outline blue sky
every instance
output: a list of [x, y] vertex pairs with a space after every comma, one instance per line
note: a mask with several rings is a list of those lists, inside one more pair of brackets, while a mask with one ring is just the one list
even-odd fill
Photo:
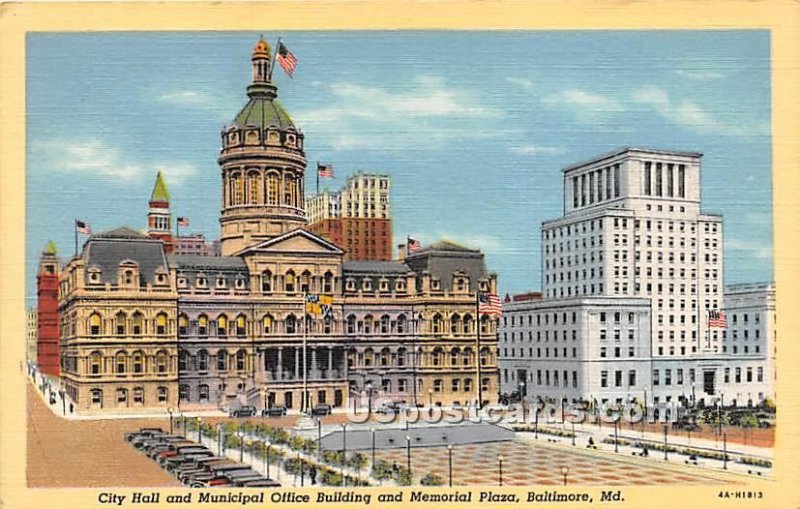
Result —
[[[305, 134], [309, 168], [319, 161], [334, 164], [337, 178], [325, 184], [337, 189], [347, 175], [360, 169], [391, 174], [395, 244], [409, 234], [428, 244], [443, 237], [485, 251], [489, 269], [498, 272], [502, 294], [540, 288], [540, 222], [561, 215], [561, 167], [627, 145], [703, 152], [702, 195], [705, 209], [725, 215], [725, 283], [772, 280], [771, 171], [769, 33], [765, 31], [634, 31], [426, 32], [294, 32], [264, 33], [271, 44], [279, 35], [300, 61], [293, 80], [276, 70], [279, 98]], [[48, 239], [54, 239], [62, 256], [73, 255], [73, 218], [87, 220], [96, 232], [125, 224], [144, 229], [148, 200], [157, 169], [165, 171], [175, 214], [191, 218], [191, 231], [217, 238], [220, 200], [219, 133], [246, 102], [245, 90], [250, 78], [250, 53], [259, 33], [199, 33], [29, 34], [27, 44], [27, 277], [29, 298], [34, 297], [37, 259]], [[315, 189], [312, 169], [306, 191]]]

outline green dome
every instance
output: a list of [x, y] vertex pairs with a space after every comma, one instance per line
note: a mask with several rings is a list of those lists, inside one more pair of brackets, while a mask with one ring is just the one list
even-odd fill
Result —
[[248, 125], [254, 125], [261, 128], [265, 128], [271, 125], [276, 125], [282, 130], [295, 127], [291, 118], [282, 106], [277, 100], [263, 97], [252, 97], [235, 118], [233, 122], [236, 126], [242, 128]]

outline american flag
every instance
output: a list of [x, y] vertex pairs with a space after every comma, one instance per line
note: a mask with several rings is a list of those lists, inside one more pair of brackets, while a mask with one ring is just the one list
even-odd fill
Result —
[[333, 166], [329, 164], [318, 164], [318, 176], [328, 178], [333, 178]]
[[281, 41], [278, 46], [277, 55], [277, 61], [284, 71], [291, 77], [292, 77], [297, 65], [297, 59], [288, 49]]
[[420, 250], [421, 246], [420, 241], [417, 240], [410, 237], [407, 237], [407, 249], [409, 253], [414, 253]]
[[75, 224], [77, 233], [85, 234], [86, 235], [90, 235], [91, 233], [91, 229], [89, 224], [83, 221], [77, 220], [76, 219]]
[[490, 293], [478, 293], [478, 314], [490, 314], [501, 315], [502, 313], [501, 301], [497, 294]]
[[708, 328], [727, 328], [727, 320], [726, 315], [724, 311], [712, 310], [708, 310]]
[[186, 217], [178, 217], [177, 220], [177, 225], [181, 227], [189, 227], [190, 223], [188, 218]]

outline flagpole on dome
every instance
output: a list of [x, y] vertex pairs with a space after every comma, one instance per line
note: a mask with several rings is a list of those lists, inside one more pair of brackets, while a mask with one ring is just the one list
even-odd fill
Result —
[[[277, 42], [275, 46], [275, 49], [270, 67], [268, 78], [269, 81], [272, 81], [273, 69], [274, 71], [275, 63], [277, 62], [277, 58], [278, 50], [280, 46], [281, 42], [281, 38], [279, 37], [278, 36]], [[262, 37], [263, 39], [263, 34]]]
[[320, 168], [321, 166], [319, 161], [317, 161], [316, 181], [316, 194], [319, 195], [319, 188], [320, 172]]

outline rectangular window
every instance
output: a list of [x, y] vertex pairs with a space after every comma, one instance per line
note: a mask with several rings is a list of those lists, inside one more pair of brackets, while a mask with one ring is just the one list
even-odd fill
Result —
[[645, 162], [644, 181], [644, 194], [649, 197], [652, 193], [651, 178], [651, 168], [652, 162]]
[[674, 164], [668, 164], [667, 169], [667, 197], [673, 197], [674, 195], [673, 179], [674, 173]]
[[606, 387], [608, 386], [608, 371], [601, 371], [601, 387], [605, 388]]
[[654, 368], [652, 377], [653, 381], [653, 385], [656, 386], [658, 386], [660, 382], [659, 377], [659, 370], [655, 369]]
[[685, 165], [679, 165], [678, 170], [678, 196], [685, 199]]
[[636, 384], [636, 371], [634, 370], [630, 370], [629, 372], [628, 381], [628, 385], [631, 386], [635, 386]]
[[655, 184], [656, 189], [655, 192], [656, 196], [662, 196], [663, 191], [662, 172], [662, 163], [656, 163]]

